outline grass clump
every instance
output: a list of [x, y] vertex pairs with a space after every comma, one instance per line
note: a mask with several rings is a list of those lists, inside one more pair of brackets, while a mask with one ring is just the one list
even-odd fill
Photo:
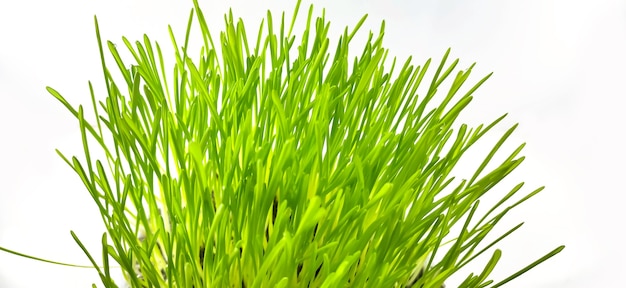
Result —
[[[442, 287], [447, 278], [482, 254], [492, 253], [483, 270], [468, 276], [459, 287], [499, 287], [562, 250], [562, 246], [498, 283], [488, 278], [501, 257], [501, 251], [493, 247], [522, 225], [517, 225], [501, 235], [490, 233], [507, 212], [542, 190], [521, 193], [523, 183], [516, 185], [483, 213], [477, 209], [483, 196], [523, 162], [521, 144], [498, 164], [491, 161], [517, 126], [510, 127], [466, 180], [454, 181], [453, 168], [472, 145], [501, 122], [505, 115], [477, 128], [455, 122], [472, 99], [472, 95], [490, 75], [473, 84], [465, 84], [474, 66], [455, 73], [458, 60], [449, 61], [449, 50], [438, 63], [429, 60], [422, 65], [387, 59], [388, 51], [382, 45], [384, 22], [377, 34], [371, 33], [358, 57], [350, 56], [351, 42], [365, 17], [352, 29], [346, 28], [337, 41], [329, 39], [329, 24], [324, 16], [314, 17], [311, 5], [301, 33], [293, 31], [301, 2], [296, 5], [293, 19], [275, 19], [269, 11], [254, 40], [248, 37], [242, 20], [235, 21], [232, 12], [225, 17], [226, 27], [215, 41], [195, 0], [184, 39], [176, 38], [170, 27], [171, 41], [176, 55], [172, 71], [167, 71], [160, 45], [147, 37], [134, 43], [122, 38], [133, 59], [123, 59], [113, 42], [103, 43], [95, 23], [108, 97], [100, 102], [91, 88], [91, 98], [95, 120], [89, 121], [82, 106], [74, 107], [52, 87], [47, 89], [79, 120], [85, 154], [83, 160], [58, 153], [76, 172], [95, 201], [107, 229], [102, 238], [101, 262], [71, 233], [87, 255], [105, 287], [117, 287], [110, 269], [119, 266], [131, 287]], [[199, 55], [190, 55], [188, 46], [192, 24], [199, 23], [203, 45]], [[103, 152], [103, 159], [94, 159], [94, 148]], [[114, 63], [105, 62], [105, 49], [113, 57]], [[122, 76], [119, 81], [114, 80], [113, 69]], [[447, 78], [450, 86], [442, 87]]]

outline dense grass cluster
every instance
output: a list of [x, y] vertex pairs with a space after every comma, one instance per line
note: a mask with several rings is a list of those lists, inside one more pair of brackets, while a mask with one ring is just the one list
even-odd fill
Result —
[[[451, 171], [470, 147], [505, 117], [473, 128], [455, 121], [472, 99], [472, 94], [489, 76], [464, 89], [473, 67], [456, 72], [458, 60], [449, 61], [447, 51], [440, 62], [415, 66], [408, 61], [387, 60], [388, 51], [382, 45], [384, 22], [377, 34], [371, 33], [359, 56], [351, 55], [356, 49], [350, 45], [365, 17], [352, 29], [346, 28], [338, 40], [329, 40], [329, 24], [324, 16], [314, 17], [311, 5], [302, 33], [293, 31], [300, 2], [290, 22], [283, 15], [277, 22], [269, 11], [255, 38], [248, 38], [243, 22], [227, 14], [225, 29], [215, 42], [196, 0], [183, 43], [169, 30], [176, 55], [172, 71], [167, 72], [160, 46], [145, 36], [142, 42], [123, 41], [133, 59], [123, 59], [112, 41], [103, 44], [95, 21], [108, 97], [102, 102], [91, 88], [95, 120], [89, 121], [82, 106], [74, 107], [52, 88], [47, 89], [79, 120], [85, 156], [81, 160], [60, 155], [78, 174], [100, 210], [106, 228], [100, 262], [81, 244], [106, 287], [117, 287], [110, 267], [120, 266], [131, 287], [439, 287], [453, 274], [485, 252], [492, 254], [483, 271], [468, 276], [460, 287], [498, 287], [560, 251], [562, 246], [499, 283], [488, 279], [502, 253], [493, 246], [522, 225], [515, 226], [502, 235], [489, 234], [508, 211], [539, 192], [540, 188], [511, 201], [524, 184], [518, 184], [482, 215], [476, 212], [480, 199], [522, 162], [522, 144], [499, 164], [491, 163], [494, 156], [516, 127], [509, 128], [467, 180], [455, 181]], [[203, 45], [200, 55], [188, 55], [192, 23], [199, 23]], [[94, 159], [94, 149], [101, 149], [105, 159]], [[104, 61], [106, 47], [116, 63]], [[115, 81], [110, 68], [116, 69], [122, 81]], [[450, 87], [441, 86], [450, 77]], [[454, 226], [461, 233], [451, 235]]]

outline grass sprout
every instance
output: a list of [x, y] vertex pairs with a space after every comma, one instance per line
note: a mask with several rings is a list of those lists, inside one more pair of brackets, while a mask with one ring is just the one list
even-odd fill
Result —
[[[225, 29], [218, 35], [211, 34], [203, 12], [195, 0], [184, 38], [177, 38], [169, 27], [175, 61], [172, 65], [165, 63], [160, 44], [146, 37], [134, 43], [123, 37], [128, 60], [113, 42], [101, 40], [97, 18], [95, 24], [107, 96], [100, 101], [90, 82], [91, 107], [73, 106], [54, 88], [46, 88], [78, 120], [84, 149], [81, 159], [56, 151], [77, 174], [97, 206], [105, 226], [101, 251], [88, 251], [75, 234], [71, 232], [106, 287], [117, 287], [111, 268], [120, 267], [130, 287], [443, 287], [450, 275], [487, 253], [484, 269], [468, 276], [458, 287], [500, 287], [564, 249], [562, 245], [499, 283], [489, 276], [503, 256], [496, 245], [523, 225], [517, 225], [496, 236], [493, 229], [509, 211], [541, 191], [543, 187], [524, 193], [522, 182], [503, 195], [488, 194], [498, 199], [491, 208], [479, 209], [480, 200], [523, 162], [522, 143], [512, 151], [500, 151], [518, 125], [507, 129], [467, 179], [455, 180], [453, 169], [471, 147], [503, 121], [506, 114], [488, 123], [472, 127], [457, 121], [489, 74], [474, 83], [466, 83], [475, 65], [459, 70], [448, 49], [440, 60], [415, 65], [409, 60], [387, 59], [388, 51], [383, 45], [384, 21], [378, 33], [370, 33], [359, 53], [351, 44], [366, 17], [335, 39], [329, 39], [330, 22], [323, 15], [315, 17], [312, 4], [304, 17], [304, 31], [294, 31], [301, 4], [298, 0], [292, 19], [275, 18], [269, 11], [252, 39], [242, 20], [236, 20], [231, 12], [225, 16]], [[198, 24], [203, 47], [196, 55], [190, 55], [191, 27]], [[2, 247], [3, 251], [30, 257]]]

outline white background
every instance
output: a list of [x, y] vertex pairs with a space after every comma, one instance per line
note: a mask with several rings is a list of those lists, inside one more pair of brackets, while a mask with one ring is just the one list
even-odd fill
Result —
[[[510, 225], [525, 220], [525, 226], [499, 247], [504, 251], [501, 267], [493, 276], [500, 279], [561, 244], [568, 245], [562, 253], [506, 287], [623, 287], [626, 254], [623, 244], [626, 214], [623, 182], [625, 157], [624, 126], [626, 118], [623, 114], [626, 55], [626, 1], [570, 1], [562, 0], [504, 1], [492, 0], [462, 1], [458, 0], [398, 1], [314, 1], [317, 14], [323, 6], [335, 32], [356, 23], [364, 13], [370, 14], [362, 33], [370, 29], [377, 31], [381, 20], [387, 19], [385, 46], [401, 59], [414, 54], [414, 63], [420, 64], [429, 57], [439, 59], [447, 47], [452, 47], [452, 57], [461, 59], [461, 69], [476, 61], [475, 79], [494, 70], [494, 76], [477, 92], [475, 102], [468, 107], [468, 118], [488, 121], [505, 112], [510, 112], [507, 124], [522, 123], [512, 140], [516, 143], [527, 142], [525, 164], [511, 177], [528, 183], [527, 190], [545, 184], [547, 189], [510, 216]], [[53, 260], [81, 264], [89, 263], [68, 232], [73, 229], [97, 256], [102, 229], [96, 207], [75, 174], [53, 151], [58, 148], [70, 155], [82, 153], [77, 123], [65, 108], [45, 91], [45, 86], [53, 86], [74, 104], [89, 104], [87, 80], [92, 80], [99, 95], [104, 95], [92, 15], [97, 14], [104, 39], [110, 39], [122, 46], [121, 35], [135, 41], [145, 33], [168, 48], [167, 24], [171, 24], [181, 38], [192, 2], [171, 0], [45, 1], [0, 1], [0, 246]], [[0, 287], [86, 287], [99, 282], [95, 271], [45, 264], [0, 252]], [[200, 1], [214, 35], [223, 27], [223, 15], [229, 7], [246, 21], [249, 31], [256, 31], [258, 21], [268, 9], [291, 12], [294, 4], [287, 1], [238, 1]]]

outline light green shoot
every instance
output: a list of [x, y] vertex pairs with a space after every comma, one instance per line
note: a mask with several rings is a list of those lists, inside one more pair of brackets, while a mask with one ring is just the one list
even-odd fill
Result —
[[[243, 22], [227, 14], [225, 30], [214, 38], [196, 0], [182, 41], [169, 29], [175, 53], [173, 71], [167, 71], [160, 45], [145, 36], [142, 42], [122, 39], [132, 58], [123, 59], [113, 42], [102, 42], [97, 21], [95, 25], [108, 97], [100, 101], [91, 88], [92, 115], [81, 106], [73, 107], [56, 89], [46, 88], [79, 120], [84, 150], [83, 160], [58, 153], [77, 174], [97, 205], [106, 228], [100, 252], [88, 251], [76, 235], [72, 234], [95, 268], [105, 287], [117, 287], [110, 269], [119, 266], [131, 287], [441, 287], [449, 277], [484, 253], [492, 253], [483, 270], [468, 276], [459, 287], [499, 287], [561, 251], [561, 246], [501, 282], [490, 280], [490, 273], [505, 255], [494, 247], [522, 225], [517, 225], [501, 235], [492, 235], [493, 229], [509, 211], [541, 191], [542, 187], [521, 196], [523, 183], [511, 188], [510, 193], [492, 196], [501, 199], [485, 212], [478, 208], [481, 198], [522, 163], [521, 144], [498, 163], [492, 162], [516, 127], [508, 129], [466, 180], [455, 180], [452, 170], [466, 152], [506, 116], [476, 127], [457, 123], [460, 113], [469, 106], [473, 94], [491, 75], [467, 85], [473, 66], [453, 74], [459, 60], [450, 61], [448, 50], [440, 61], [416, 66], [407, 61], [387, 60], [388, 51], [383, 46], [384, 22], [377, 34], [371, 33], [359, 56], [350, 55], [351, 41], [363, 23], [365, 17], [352, 29], [346, 28], [339, 39], [329, 39], [329, 23], [323, 16], [315, 18], [311, 5], [302, 32], [293, 31], [301, 4], [298, 0], [291, 22], [283, 16], [276, 20], [269, 11], [255, 38], [249, 38]], [[188, 54], [192, 23], [199, 24], [203, 46], [199, 55]], [[113, 79], [115, 69], [121, 75], [120, 82]], [[95, 151], [103, 152], [103, 159], [95, 159]], [[113, 63], [105, 61], [105, 53], [112, 55]], [[31, 257], [5, 248], [5, 252]]]

